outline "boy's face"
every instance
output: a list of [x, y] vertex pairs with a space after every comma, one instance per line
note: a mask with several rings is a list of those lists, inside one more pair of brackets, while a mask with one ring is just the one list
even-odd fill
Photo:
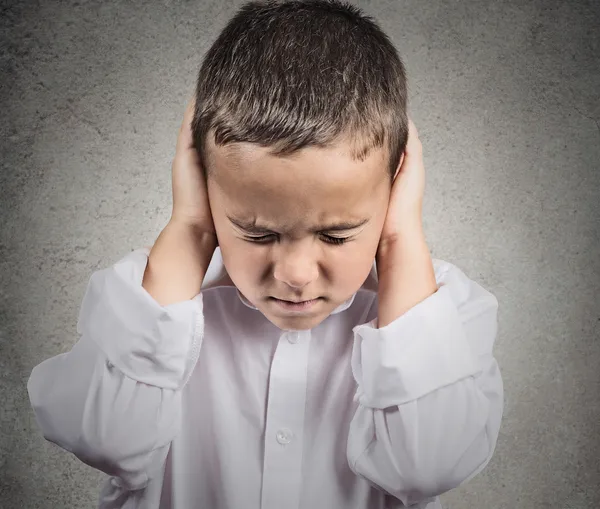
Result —
[[[281, 158], [268, 155], [267, 149], [246, 142], [218, 148], [210, 140], [207, 146], [212, 173], [208, 181], [209, 200], [224, 264], [237, 289], [278, 328], [295, 330], [310, 329], [322, 322], [333, 310], [352, 296], [364, 282], [372, 267], [387, 211], [390, 189], [390, 180], [387, 169], [387, 153], [385, 149], [372, 150], [368, 158], [361, 162], [352, 160], [344, 144], [333, 149], [307, 148], [289, 157]], [[318, 300], [301, 311], [288, 309], [276, 299], [292, 301]], [[336, 230], [329, 227], [343, 223], [360, 226]], [[342, 244], [336, 244], [329, 237], [348, 239]]]

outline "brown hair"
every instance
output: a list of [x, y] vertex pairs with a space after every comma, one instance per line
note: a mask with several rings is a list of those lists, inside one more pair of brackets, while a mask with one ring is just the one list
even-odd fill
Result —
[[247, 142], [270, 148], [271, 155], [286, 156], [308, 146], [331, 147], [342, 140], [349, 141], [353, 149], [351, 158], [363, 161], [372, 148], [387, 146], [389, 156], [389, 173], [392, 180], [408, 138], [407, 93], [405, 67], [392, 42], [373, 19], [351, 4], [340, 0], [262, 0], [248, 2], [241, 7], [223, 29], [204, 57], [196, 85], [196, 106], [192, 123], [193, 137], [205, 175], [211, 171], [207, 166], [206, 137], [210, 132], [217, 147], [236, 142]]

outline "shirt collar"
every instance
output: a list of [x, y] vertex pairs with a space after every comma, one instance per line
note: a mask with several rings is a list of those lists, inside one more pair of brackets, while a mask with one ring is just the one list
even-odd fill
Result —
[[[214, 253], [204, 278], [201, 289], [204, 290], [211, 288], [226, 286], [236, 287], [227, 272], [223, 263], [220, 247], [217, 247]], [[370, 272], [360, 289], [370, 291], [377, 292], [377, 286], [378, 282], [377, 277], [376, 263], [374, 261]], [[351, 297], [334, 309], [330, 314], [336, 314], [341, 312], [350, 307], [356, 296], [355, 292]], [[244, 305], [252, 309], [257, 310], [257, 308], [236, 288], [237, 295]]]

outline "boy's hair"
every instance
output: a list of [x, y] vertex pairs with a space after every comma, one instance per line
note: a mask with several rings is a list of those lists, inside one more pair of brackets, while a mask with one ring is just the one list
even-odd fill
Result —
[[218, 147], [235, 142], [247, 142], [270, 148], [271, 155], [286, 156], [308, 146], [330, 147], [341, 141], [349, 142], [353, 148], [352, 159], [363, 161], [372, 148], [387, 146], [390, 180], [392, 180], [408, 139], [407, 90], [405, 67], [392, 42], [371, 17], [365, 15], [355, 6], [340, 0], [264, 0], [246, 2], [224, 28], [205, 56], [199, 74], [196, 87], [196, 107], [192, 124], [193, 139], [206, 177], [213, 170], [207, 167], [206, 140], [209, 132]]

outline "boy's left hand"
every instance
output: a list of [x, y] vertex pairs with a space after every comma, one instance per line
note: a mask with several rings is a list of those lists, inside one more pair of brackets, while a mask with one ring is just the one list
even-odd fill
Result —
[[425, 174], [422, 145], [415, 125], [409, 117], [409, 133], [407, 145], [392, 185], [387, 214], [382, 231], [379, 243], [379, 247], [390, 245], [403, 235], [412, 235], [422, 231], [422, 207], [425, 184]]

